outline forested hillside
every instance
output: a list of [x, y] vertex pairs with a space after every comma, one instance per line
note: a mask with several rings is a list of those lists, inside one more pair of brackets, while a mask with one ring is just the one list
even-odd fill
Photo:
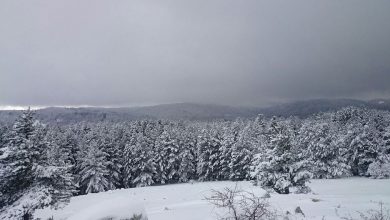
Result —
[[23, 215], [31, 215], [36, 208], [66, 203], [70, 195], [75, 195], [100, 192], [114, 189], [186, 182], [193, 180], [205, 181], [226, 180], [252, 180], [254, 184], [283, 194], [292, 192], [307, 192], [311, 190], [304, 184], [308, 178], [336, 178], [350, 176], [364, 176], [376, 178], [385, 178], [390, 176], [390, 112], [349, 107], [338, 111], [312, 115], [304, 119], [293, 117], [286, 118], [276, 117], [269, 118], [259, 115], [254, 119], [216, 120], [207, 122], [180, 120], [141, 120], [117, 122], [76, 123], [65, 125], [43, 124], [35, 119], [34, 111], [25, 111], [15, 122], [13, 126], [2, 126], [0, 130], [0, 204], [2, 215], [10, 218]]

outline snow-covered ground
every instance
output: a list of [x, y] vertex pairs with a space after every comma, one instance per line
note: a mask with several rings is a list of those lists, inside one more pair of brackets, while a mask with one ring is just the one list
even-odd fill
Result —
[[[95, 194], [91, 194], [72, 198], [70, 204], [60, 210], [37, 210], [35, 217], [46, 219], [52, 216], [57, 220], [63, 219], [74, 220], [98, 220], [107, 217], [116, 217], [120, 219], [131, 216], [135, 213], [146, 213], [149, 220], [216, 220], [215, 208], [204, 199], [212, 189], [222, 189], [226, 187], [235, 187], [235, 182], [225, 182], [209, 182], [180, 184], [118, 190]], [[309, 194], [293, 194], [285, 195], [271, 194], [269, 201], [272, 207], [282, 213], [287, 211], [294, 213], [295, 207], [300, 206], [305, 215], [309, 219], [331, 219], [337, 219], [350, 215], [356, 215], [356, 211], [362, 211], [378, 206], [375, 202], [382, 201], [390, 209], [390, 180], [377, 180], [365, 178], [349, 178], [347, 179], [323, 180], [314, 180], [309, 184], [314, 193]], [[253, 186], [248, 182], [239, 182], [238, 187], [244, 190], [253, 192], [260, 195], [265, 192], [260, 188]], [[303, 216], [294, 216], [299, 220]]]

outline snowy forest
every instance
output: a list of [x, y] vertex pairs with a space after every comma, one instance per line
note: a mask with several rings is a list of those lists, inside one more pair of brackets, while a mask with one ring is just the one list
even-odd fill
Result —
[[101, 192], [116, 189], [199, 181], [211, 181], [230, 180], [235, 181], [250, 180], [254, 184], [281, 194], [287, 194], [292, 192], [303, 193], [311, 191], [305, 184], [311, 178], [337, 178], [353, 176], [361, 176], [373, 178], [388, 178], [390, 174], [390, 112], [351, 107], [337, 111], [317, 114], [303, 119], [292, 117], [287, 118], [275, 117], [269, 118], [261, 115], [251, 119], [204, 121], [144, 120], [115, 123], [111, 122], [79, 123], [64, 125], [43, 124], [34, 118], [34, 110], [25, 110], [12, 126], [2, 125], [0, 131], [0, 218], [13, 219], [23, 216], [26, 220], [32, 215], [35, 209], [48, 206], [59, 207], [65, 205], [71, 196]]

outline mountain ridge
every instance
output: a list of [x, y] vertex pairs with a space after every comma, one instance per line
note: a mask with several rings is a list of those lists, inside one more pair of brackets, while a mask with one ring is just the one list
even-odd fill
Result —
[[[275, 116], [290, 117], [288, 116], [306, 117], [310, 115], [322, 112], [333, 111], [349, 106], [390, 111], [390, 100], [384, 99], [375, 99], [366, 101], [353, 99], [313, 99], [311, 100], [298, 101], [287, 103], [283, 103], [268, 107], [249, 107], [233, 106], [213, 104], [189, 103], [181, 103], [163, 104], [151, 106], [129, 107], [108, 108], [104, 107], [82, 107], [78, 108], [56, 107], [51, 107], [35, 110], [38, 119], [45, 123], [74, 123], [83, 121], [87, 122], [106, 121], [122, 121], [146, 119], [162, 119], [185, 120], [231, 120], [239, 117], [244, 118], [249, 118], [254, 117], [259, 114], [265, 115], [266, 117]], [[0, 110], [0, 123], [11, 123], [20, 114], [21, 110]]]

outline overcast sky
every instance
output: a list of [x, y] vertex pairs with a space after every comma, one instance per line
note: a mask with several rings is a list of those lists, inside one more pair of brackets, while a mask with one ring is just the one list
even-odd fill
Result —
[[0, 5], [0, 105], [37, 105], [42, 106], [65, 105], [124, 106], [179, 102], [194, 102], [236, 105], [261, 105], [272, 102], [318, 98], [390, 98], [390, 0], [324, 0], [320, 1], [306, 0], [283, 1], [273, 0], [175, 0], [136, 1], [126, 0], [105, 1], [95, 0], [38, 0], [30, 1], [1, 0]]

